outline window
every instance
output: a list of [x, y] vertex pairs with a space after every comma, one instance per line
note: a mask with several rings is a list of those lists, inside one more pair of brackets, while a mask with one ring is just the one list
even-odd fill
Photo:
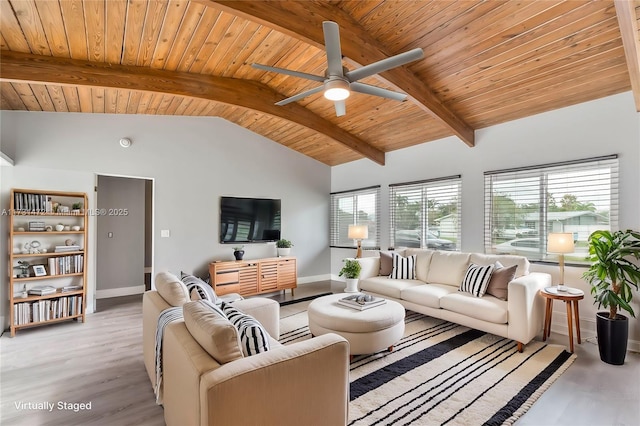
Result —
[[459, 176], [390, 185], [390, 237], [391, 245], [395, 247], [415, 247], [445, 250], [456, 250], [460, 249], [461, 223], [461, 177]]
[[585, 262], [588, 254], [587, 238], [592, 232], [599, 229], [616, 230], [618, 217], [618, 160], [616, 155], [605, 157], [485, 173], [485, 252], [492, 253], [525, 255], [531, 260], [556, 260], [558, 255], [546, 255], [547, 234], [553, 232], [567, 232], [574, 234], [575, 252], [564, 256], [566, 260], [575, 263]]
[[330, 243], [331, 247], [355, 248], [356, 244], [354, 240], [348, 238], [348, 229], [349, 225], [368, 225], [368, 238], [362, 241], [362, 248], [379, 248], [380, 244], [379, 231], [380, 230], [379, 223], [379, 202], [380, 186], [361, 189], [331, 193], [330, 238]]

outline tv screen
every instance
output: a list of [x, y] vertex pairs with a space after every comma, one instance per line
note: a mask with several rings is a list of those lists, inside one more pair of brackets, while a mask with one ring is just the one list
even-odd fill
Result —
[[244, 243], [276, 241], [280, 239], [281, 221], [281, 200], [274, 199], [229, 197], [223, 196], [220, 200], [220, 243]]

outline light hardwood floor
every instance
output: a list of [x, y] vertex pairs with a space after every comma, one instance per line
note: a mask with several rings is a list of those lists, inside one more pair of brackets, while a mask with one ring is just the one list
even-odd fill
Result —
[[[152, 389], [142, 361], [141, 331], [141, 296], [132, 296], [123, 298], [98, 300], [98, 312], [87, 316], [87, 324], [66, 323], [20, 331], [15, 338], [10, 338], [6, 332], [0, 339], [0, 424], [4, 426], [15, 425], [35, 426], [40, 425], [64, 426], [83, 425], [164, 425], [162, 407], [156, 405]], [[517, 425], [634, 425], [640, 424], [640, 354], [629, 353], [624, 366], [611, 366], [599, 361], [597, 345], [586, 342], [576, 346], [577, 360], [551, 387], [517, 423]], [[295, 292], [296, 299], [328, 291], [341, 291], [343, 283], [325, 281], [301, 286]], [[58, 402], [67, 403], [91, 402], [91, 410], [61, 410]], [[23, 404], [42, 404], [46, 402], [55, 404], [53, 410], [29, 408]], [[567, 345], [567, 336], [552, 334], [551, 343]], [[279, 301], [292, 299], [291, 294], [276, 293], [273, 298]]]

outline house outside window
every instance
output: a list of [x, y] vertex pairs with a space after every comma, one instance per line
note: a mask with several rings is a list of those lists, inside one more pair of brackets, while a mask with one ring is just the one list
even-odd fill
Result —
[[566, 262], [585, 263], [588, 252], [587, 239], [592, 232], [599, 229], [616, 230], [618, 218], [618, 158], [614, 156], [603, 157], [508, 170], [485, 172], [485, 252], [490, 253], [523, 255], [532, 260], [542, 260], [557, 261], [557, 255], [546, 253], [548, 234], [557, 232], [572, 233], [574, 237], [575, 252], [565, 255]]
[[341, 248], [356, 248], [356, 242], [352, 239], [348, 239], [348, 229], [349, 225], [366, 225], [368, 228], [368, 238], [362, 241], [362, 247], [370, 249], [379, 249], [380, 245], [380, 228], [379, 224], [380, 212], [380, 185], [372, 187], [331, 193], [330, 234], [330, 246]]
[[461, 176], [450, 177], [414, 182], [394, 184], [390, 185], [390, 242], [393, 247], [407, 247], [428, 248], [442, 250], [459, 250], [461, 239]]

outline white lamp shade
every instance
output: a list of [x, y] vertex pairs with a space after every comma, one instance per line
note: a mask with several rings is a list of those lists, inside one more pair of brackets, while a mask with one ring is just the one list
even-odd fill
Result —
[[348, 232], [348, 238], [351, 239], [360, 239], [358, 240], [367, 239], [368, 237], [368, 226], [366, 225], [349, 225]]
[[557, 253], [561, 254], [574, 252], [574, 246], [573, 233], [548, 233], [547, 250], [548, 253]]

